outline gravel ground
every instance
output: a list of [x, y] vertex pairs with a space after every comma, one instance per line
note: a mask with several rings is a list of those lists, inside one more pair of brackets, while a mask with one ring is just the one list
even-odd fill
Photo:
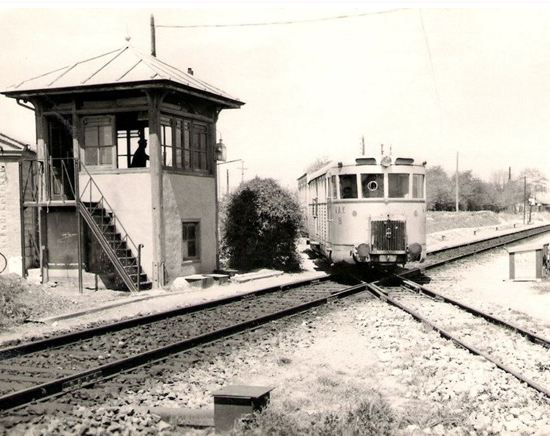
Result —
[[[298, 322], [286, 330], [267, 337], [261, 346], [250, 349], [244, 344], [228, 358], [202, 363], [164, 383], [148, 383], [148, 388], [137, 392], [127, 392], [120, 396], [117, 404], [109, 404], [102, 410], [80, 412], [80, 420], [89, 421], [108, 412], [114, 416], [136, 413], [119, 408], [127, 405], [177, 408], [212, 409], [212, 392], [228, 384], [272, 386], [271, 408], [306, 418], [325, 411], [342, 412], [363, 398], [383, 398], [401, 422], [396, 435], [550, 435], [550, 405], [547, 399], [485, 361], [462, 350], [391, 306], [375, 300], [365, 300], [332, 311], [315, 313], [308, 321]], [[541, 335], [550, 332], [550, 284], [545, 280], [538, 282], [513, 282], [508, 280], [508, 254], [504, 249], [438, 272], [436, 283], [453, 297], [472, 305], [504, 313], [540, 329]], [[98, 319], [114, 319], [139, 313], [148, 313], [175, 304], [186, 304], [243, 291], [243, 286], [238, 290], [231, 285], [202, 291], [191, 291], [130, 304], [104, 312], [62, 321], [53, 326], [35, 324], [14, 328], [0, 335], [0, 343], [61, 329], [73, 329]], [[74, 309], [87, 306], [99, 293], [74, 296]], [[161, 426], [155, 421], [157, 434], [198, 434], [195, 432]], [[152, 427], [127, 423], [123, 418], [116, 423], [130, 434]], [[296, 278], [284, 276], [247, 284], [248, 289]], [[52, 434], [65, 434], [63, 424], [54, 420], [44, 424]], [[314, 266], [311, 262], [305, 265], [311, 275]], [[107, 296], [104, 301], [120, 298]], [[446, 241], [453, 236], [448, 231]]]

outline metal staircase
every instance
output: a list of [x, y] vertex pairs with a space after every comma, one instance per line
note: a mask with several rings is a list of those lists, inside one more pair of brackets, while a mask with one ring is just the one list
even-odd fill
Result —
[[[134, 243], [93, 179], [85, 167], [81, 165], [83, 173], [87, 174], [88, 179], [76, 201], [78, 211], [99, 243], [127, 288], [131, 291], [150, 289], [152, 284], [147, 278], [141, 267], [141, 244], [137, 245]], [[83, 200], [85, 196], [89, 197], [88, 201]]]
[[[72, 158], [51, 158], [46, 162], [34, 160], [24, 162], [26, 167], [22, 167], [23, 181], [22, 189], [23, 209], [30, 206], [40, 208], [58, 204], [67, 205], [75, 205], [78, 212], [82, 217], [112, 264], [116, 272], [129, 291], [136, 291], [150, 289], [152, 284], [147, 278], [141, 267], [141, 249], [143, 245], [136, 245], [132, 240], [104, 196], [99, 187], [83, 164]], [[38, 259], [42, 269], [42, 253], [36, 247], [37, 253], [32, 257]], [[83, 186], [79, 188], [80, 180], [78, 174], [87, 178]], [[34, 235], [30, 235], [31, 240], [34, 247], [40, 246], [34, 239]]]

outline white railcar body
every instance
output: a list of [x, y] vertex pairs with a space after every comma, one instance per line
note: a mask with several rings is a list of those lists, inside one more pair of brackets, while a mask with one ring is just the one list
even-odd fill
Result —
[[383, 266], [404, 264], [408, 261], [422, 261], [426, 254], [426, 198], [425, 163], [419, 164], [412, 159], [388, 156], [376, 157], [360, 157], [352, 164], [331, 163], [316, 171], [305, 174], [298, 179], [299, 196], [306, 223], [310, 246], [333, 262], [360, 263]]

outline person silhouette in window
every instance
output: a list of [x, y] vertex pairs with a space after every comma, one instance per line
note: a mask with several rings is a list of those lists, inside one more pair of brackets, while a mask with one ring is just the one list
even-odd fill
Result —
[[149, 160], [149, 156], [146, 154], [145, 149], [147, 145], [147, 140], [143, 137], [138, 140], [138, 148], [134, 154], [132, 160], [130, 167], [146, 167], [146, 161]]

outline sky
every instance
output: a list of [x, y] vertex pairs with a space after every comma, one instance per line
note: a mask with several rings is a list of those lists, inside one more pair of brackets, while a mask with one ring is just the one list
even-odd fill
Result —
[[[458, 161], [460, 171], [469, 170], [487, 182], [500, 170], [517, 177], [523, 168], [537, 168], [550, 179], [550, 9], [543, 4], [533, 7], [503, 6], [435, 7], [385, 3], [382, 7], [375, 4], [332, 6], [328, 4], [211, 6], [154, 7], [46, 8], [0, 8], [0, 91], [18, 82], [124, 46], [128, 35], [133, 46], [150, 51], [150, 16], [155, 18], [157, 58], [185, 71], [192, 67], [196, 76], [246, 103], [239, 109], [223, 110], [218, 121], [218, 136], [227, 145], [229, 163], [223, 165], [223, 177], [230, 176], [230, 186], [257, 176], [274, 178], [283, 185], [295, 189], [297, 180], [316, 159], [344, 160], [362, 155], [362, 140], [367, 155], [389, 154], [415, 157], [431, 166], [440, 165], [453, 175]], [[0, 96], [0, 132], [34, 145], [35, 129], [33, 112], [18, 106], [15, 100]]]

